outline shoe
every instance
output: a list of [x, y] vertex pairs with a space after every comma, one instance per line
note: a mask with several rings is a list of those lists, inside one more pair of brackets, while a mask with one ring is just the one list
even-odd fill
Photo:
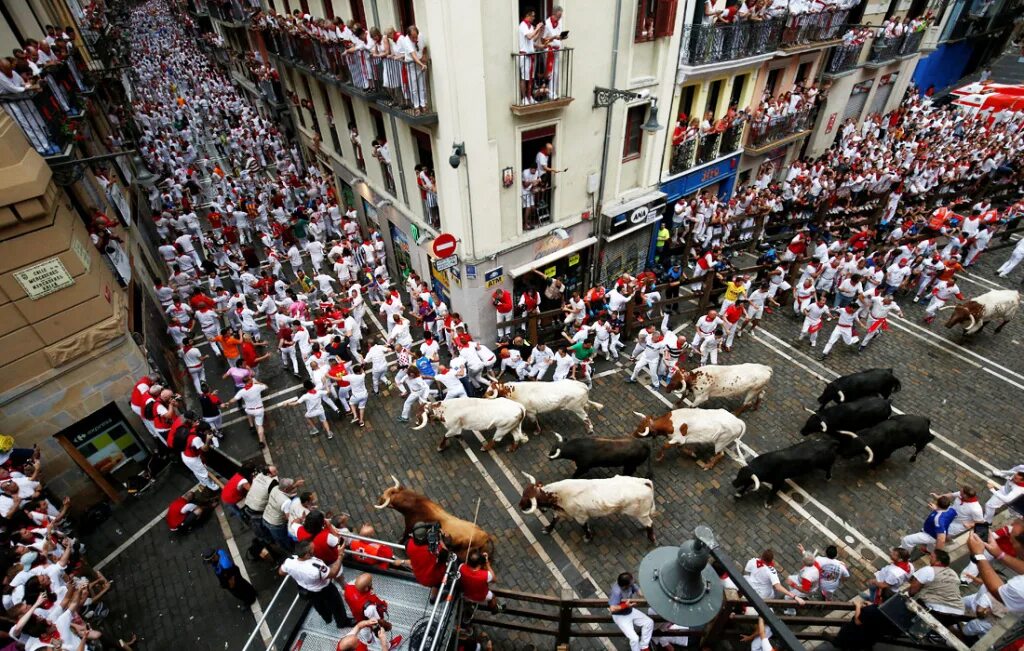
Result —
[[860, 354], [866, 349], [866, 346], [863, 346], [863, 345], [858, 348], [857, 353]]
[[332, 432], [328, 432], [327, 438], [329, 439], [327, 440], [331, 440], [335, 437], [334, 436]]
[[310, 430], [309, 435], [312, 437], [314, 437], [318, 435], [319, 433], [319, 431], [314, 429], [315, 430]]
[[627, 382], [625, 383], [636, 384], [637, 382], [638, 381], [632, 378], [627, 378], [625, 381]]
[[400, 416], [396, 419], [400, 422], [404, 422], [405, 423], [409, 422], [409, 418], [401, 416]]
[[920, 297], [919, 296], [915, 296], [913, 299], [913, 303], [917, 303], [920, 301]]
[[389, 647], [389, 651], [395, 649], [399, 647], [403, 641], [403, 637], [400, 635], [393, 638], [390, 643]]

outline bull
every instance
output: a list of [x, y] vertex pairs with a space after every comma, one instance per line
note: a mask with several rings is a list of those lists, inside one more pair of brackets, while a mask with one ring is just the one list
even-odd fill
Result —
[[528, 419], [535, 423], [537, 432], [541, 430], [538, 415], [561, 410], [571, 411], [582, 420], [588, 433], [593, 433], [593, 426], [586, 408], [603, 409], [603, 405], [589, 399], [589, 388], [585, 383], [570, 379], [547, 382], [502, 382], [492, 376], [490, 384], [484, 395], [485, 398], [503, 397], [519, 403], [525, 407]]
[[551, 511], [551, 523], [544, 528], [544, 533], [549, 534], [553, 531], [560, 517], [565, 516], [574, 520], [583, 527], [585, 541], [589, 542], [594, 537], [588, 521], [592, 518], [609, 516], [620, 513], [636, 518], [644, 527], [651, 542], [655, 542], [653, 523], [655, 509], [653, 482], [649, 479], [621, 476], [602, 479], [564, 479], [548, 485], [541, 484], [532, 475], [523, 472], [529, 482], [524, 489], [519, 505], [524, 514], [531, 514], [539, 511]]
[[474, 523], [461, 519], [450, 514], [439, 505], [423, 495], [402, 486], [397, 478], [391, 475], [394, 485], [384, 490], [374, 508], [380, 510], [391, 508], [403, 515], [405, 523], [402, 539], [410, 535], [415, 525], [424, 522], [438, 522], [446, 539], [446, 545], [464, 560], [471, 549], [477, 549], [493, 554], [494, 538]]
[[576, 479], [581, 477], [593, 468], [622, 467], [622, 475], [635, 475], [638, 468], [646, 462], [647, 466], [647, 477], [653, 478], [650, 460], [651, 448], [646, 442], [627, 438], [582, 438], [566, 440], [556, 432], [557, 443], [553, 445], [548, 455], [549, 459], [561, 459], [573, 461], [576, 467], [571, 478]]
[[741, 468], [732, 483], [737, 500], [749, 491], [757, 492], [764, 483], [770, 486], [770, 491], [765, 501], [765, 508], [770, 508], [771, 503], [787, 479], [791, 479], [807, 474], [813, 470], [824, 470], [826, 479], [832, 479], [832, 469], [837, 457], [840, 443], [831, 439], [813, 439], [760, 455], [751, 460], [747, 465]]
[[742, 458], [739, 443], [746, 430], [746, 423], [726, 410], [720, 409], [677, 409], [655, 418], [633, 411], [642, 420], [631, 435], [640, 439], [649, 435], [666, 437], [666, 441], [659, 452], [657, 460], [661, 461], [669, 447], [680, 446], [685, 453], [697, 457], [696, 448], [713, 448], [712, 456], [704, 466], [705, 470], [713, 468], [724, 455], [725, 449], [731, 444], [735, 444], [738, 456]]
[[890, 419], [857, 432], [845, 431], [839, 432], [849, 437], [840, 441], [839, 455], [844, 458], [850, 458], [864, 454], [868, 455], [866, 461], [869, 467], [874, 468], [890, 458], [895, 451], [904, 447], [913, 447], [914, 451], [908, 461], [914, 462], [919, 454], [935, 437], [930, 428], [930, 419], [924, 416], [910, 415], [896, 415]]
[[892, 412], [891, 404], [885, 398], [877, 397], [866, 397], [820, 409], [816, 412], [806, 408], [804, 410], [811, 414], [800, 431], [803, 436], [815, 433], [823, 433], [832, 434], [844, 430], [857, 430], [872, 426], [889, 418]]
[[677, 368], [672, 374], [666, 388], [667, 393], [681, 391], [676, 404], [682, 404], [684, 399], [691, 397], [691, 407], [697, 407], [712, 398], [731, 398], [742, 396], [744, 401], [735, 413], [738, 416], [748, 409], [757, 410], [760, 406], [766, 393], [767, 386], [772, 376], [772, 368], [763, 364], [747, 363], [735, 365], [716, 365], [700, 367], [692, 371], [687, 371]]
[[513, 443], [509, 450], [514, 452], [522, 442], [529, 441], [522, 431], [522, 423], [526, 415], [525, 409], [521, 404], [504, 398], [486, 399], [464, 397], [438, 402], [431, 402], [424, 405], [420, 424], [411, 429], [416, 430], [423, 429], [431, 419], [446, 426], [446, 431], [438, 445], [437, 450], [442, 451], [447, 448], [450, 438], [460, 436], [463, 430], [469, 429], [477, 434], [485, 430], [494, 429], [493, 439], [483, 445], [481, 451], [491, 451], [507, 434], [512, 433]]
[[864, 397], [877, 396], [889, 398], [892, 394], [901, 391], [901, 384], [891, 368], [887, 369], [875, 368], [840, 377], [827, 384], [818, 400], [820, 407], [824, 407], [830, 402], [842, 403], [856, 400]]
[[1008, 322], [1013, 319], [1020, 307], [1020, 293], [1016, 290], [992, 290], [958, 305], [942, 307], [941, 310], [952, 309], [953, 313], [945, 324], [946, 328], [951, 328], [959, 324], [966, 323], [962, 335], [969, 335], [981, 331], [989, 321], [1001, 321], [994, 331], [998, 334]]

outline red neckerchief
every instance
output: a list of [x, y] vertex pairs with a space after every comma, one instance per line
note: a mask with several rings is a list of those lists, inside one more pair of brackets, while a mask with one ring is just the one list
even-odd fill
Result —
[[961, 502], [964, 503], [972, 503], [977, 502], [980, 500], [979, 499], [976, 495], [975, 497], [967, 498], [961, 498]]
[[1012, 480], [1013, 481], [1011, 482], [1020, 487], [1024, 487], [1024, 481], [1020, 481]]
[[774, 563], [772, 562], [766, 563], [761, 559], [756, 559], [756, 566], [759, 568], [765, 567], [765, 566], [769, 567], [773, 567]]
[[551, 24], [553, 29], [557, 29], [559, 22], [560, 21], [553, 16], [552, 16], [548, 18], [551, 22]]
[[900, 568], [908, 574], [910, 574], [912, 570], [912, 567], [909, 562], [901, 561], [894, 563], [894, 565]]
[[402, 35], [399, 31], [395, 31], [392, 37], [393, 42], [397, 42], [401, 37]]

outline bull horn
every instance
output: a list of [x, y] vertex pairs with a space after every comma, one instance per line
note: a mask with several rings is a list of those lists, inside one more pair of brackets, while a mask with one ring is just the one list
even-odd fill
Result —
[[390, 497], [389, 497], [387, 498], [386, 498], [384, 503], [379, 505], [375, 504], [372, 506], [376, 509], [381, 510], [387, 508], [390, 504]]
[[647, 437], [650, 431], [650, 427], [648, 426], [649, 427], [645, 427], [643, 431], [636, 436], [640, 437]]
[[396, 490], [400, 488], [400, 481], [394, 476], [396, 475], [391, 474], [391, 477], [394, 483], [394, 489], [397, 489]]
[[968, 314], [968, 315], [970, 319], [970, 324], [966, 329], [967, 332], [971, 331], [974, 327], [976, 323], [976, 320], [974, 316], [970, 314]]
[[845, 398], [844, 394], [841, 390], [837, 392], [839, 399], [839, 403], [845, 402]]
[[957, 307], [956, 305], [949, 305], [941, 307], [937, 310], [939, 311], [943, 311]]
[[822, 432], [827, 432], [827, 424], [824, 420], [818, 419], [822, 421], [821, 422]]
[[553, 432], [554, 435], [560, 443], [564, 441], [564, 438], [557, 432]]
[[751, 477], [754, 483], [753, 491], [755, 492], [759, 490], [761, 485], [760, 481], [756, 474], [752, 474]]
[[803, 409], [810, 414], [815, 415], [816, 415], [816, 412], [808, 408], [804, 407]]
[[538, 483], [535, 477], [532, 475], [522, 470], [522, 474], [527, 478], [530, 483], [530, 484], [534, 484]]
[[538, 506], [536, 498], [530, 498], [530, 506], [523, 514], [532, 514], [536, 512]]
[[548, 455], [549, 460], [550, 459], [556, 459], [560, 457], [560, 455], [561, 449], [559, 448], [557, 449], [556, 449], [554, 453]]
[[410, 428], [413, 430], [420, 430], [426, 427], [429, 417], [426, 409], [424, 409], [421, 420], [421, 423], [417, 426]]
[[872, 450], [870, 446], [865, 445], [865, 449], [867, 453], [867, 456], [866, 463], [870, 464], [873, 462], [874, 456], [873, 450]]
[[641, 413], [634, 410], [633, 413], [638, 417], [644, 419], [648, 418], [647, 417], [646, 415]]
[[839, 430], [838, 433], [855, 439], [857, 438], [857, 434], [851, 431]]

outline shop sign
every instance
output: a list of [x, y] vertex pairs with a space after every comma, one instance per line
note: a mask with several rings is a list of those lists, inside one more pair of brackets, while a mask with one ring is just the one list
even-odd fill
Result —
[[545, 269], [543, 273], [546, 278], [552, 278], [556, 277], [557, 267], [553, 265]]
[[833, 129], [837, 119], [838, 113], [834, 112], [829, 116], [825, 130], [825, 133], [831, 133]]
[[465, 269], [466, 277], [469, 279], [475, 279], [477, 276], [476, 265], [465, 264]]
[[436, 281], [447, 290], [450, 289], [449, 282], [447, 275], [444, 271], [439, 271], [431, 265], [431, 275], [434, 279]]
[[484, 273], [485, 287], [491, 288], [503, 282], [503, 267], [498, 267]]
[[661, 219], [665, 203], [660, 199], [655, 202], [639, 207], [630, 212], [620, 214], [612, 218], [610, 226], [611, 235], [636, 226], [647, 224], [651, 224]]
[[731, 175], [735, 175], [740, 155], [736, 155], [718, 162], [718, 163], [678, 177], [662, 185], [661, 190], [667, 194], [670, 198], [688, 195], [708, 185], [721, 181]]
[[452, 281], [456, 286], [461, 287], [462, 285], [462, 280], [460, 271], [458, 266], [450, 268], [447, 272]]
[[575, 253], [569, 257], [568, 262], [568, 266], [571, 267], [579, 264], [580, 260], [580, 253]]
[[131, 215], [129, 206], [126, 198], [120, 187], [115, 184], [111, 184], [106, 191], [106, 195], [111, 205], [115, 208], [118, 213], [119, 218], [123, 225], [130, 226], [131, 222]]
[[131, 279], [132, 269], [128, 255], [121, 245], [115, 240], [111, 240], [108, 245], [105, 254], [108, 259], [115, 270], [119, 280], [122, 286], [126, 287], [129, 283]]
[[80, 452], [87, 462], [103, 475], [114, 480], [115, 485], [119, 483], [116, 476], [122, 473], [130, 477], [133, 472], [129, 467], [145, 460], [149, 454], [114, 402], [109, 402], [105, 406], [58, 434], [64, 438]]
[[451, 256], [434, 260], [434, 265], [438, 272], [442, 272], [456, 267], [459, 263], [459, 259], [457, 255], [451, 255]]
[[67, 270], [60, 258], [54, 257], [21, 270], [14, 273], [15, 278], [25, 291], [28, 297], [34, 301], [74, 284], [74, 280]]
[[647, 222], [651, 209], [647, 206], [641, 206], [632, 212], [629, 217], [629, 222], [634, 225]]

